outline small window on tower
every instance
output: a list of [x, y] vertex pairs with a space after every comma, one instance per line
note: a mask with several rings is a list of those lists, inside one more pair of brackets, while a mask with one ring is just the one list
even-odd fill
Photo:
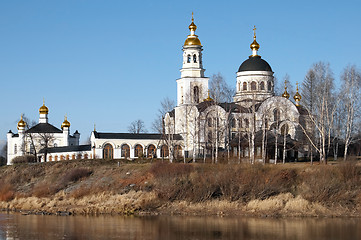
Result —
[[187, 55], [187, 63], [190, 63], [191, 59], [191, 55]]
[[245, 82], [243, 82], [243, 91], [247, 91], [247, 83]]
[[265, 86], [263, 80], [260, 84], [260, 90], [265, 90]]
[[197, 57], [195, 53], [193, 56], [193, 62], [196, 63], [197, 63]]
[[272, 86], [271, 82], [268, 82], [268, 91], [271, 91], [272, 90]]
[[195, 86], [194, 89], [194, 101], [195, 103], [199, 103], [199, 90], [198, 86]]
[[257, 90], [257, 86], [255, 81], [254, 80], [251, 84], [251, 90]]

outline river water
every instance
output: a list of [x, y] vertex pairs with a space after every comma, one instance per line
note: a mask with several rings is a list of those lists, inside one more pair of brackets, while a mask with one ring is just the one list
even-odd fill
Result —
[[81, 239], [95, 239], [166, 240], [180, 239], [185, 240], [196, 240], [205, 239], [210, 240], [217, 239], [273, 240], [278, 239], [293, 240], [304, 239], [331, 240], [335, 239], [352, 240], [361, 239], [361, 219], [345, 218], [272, 218], [226, 217], [201, 217], [163, 216], [141, 217], [101, 216], [41, 216], [31, 215], [9, 214], [0, 213], [0, 240], [24, 239], [28, 240], [39, 239], [70, 239], [74, 240]]

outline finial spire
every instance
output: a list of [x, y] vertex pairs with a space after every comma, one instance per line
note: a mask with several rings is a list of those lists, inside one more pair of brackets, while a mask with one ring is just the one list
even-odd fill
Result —
[[257, 56], [258, 56], [257, 52], [260, 47], [261, 46], [257, 43], [256, 38], [256, 28], [255, 24], [253, 29], [254, 33], [254, 37], [253, 37], [254, 39], [250, 46], [250, 47], [252, 50], [252, 55], [251, 55], [252, 57]]
[[192, 10], [192, 20], [191, 18], [192, 22], [194, 22], [194, 15]]
[[96, 130], [96, 124], [94, 122], [94, 133]]
[[287, 98], [287, 100], [290, 96], [288, 92], [287, 91], [287, 80], [286, 78], [284, 83], [285, 85], [284, 90], [285, 88], [285, 90], [283, 94], [282, 93], [282, 97]]
[[298, 82], [296, 82], [296, 93], [294, 97], [295, 103], [296, 101], [296, 106], [300, 106], [300, 101], [302, 98], [298, 91], [299, 91], [298, 84]]

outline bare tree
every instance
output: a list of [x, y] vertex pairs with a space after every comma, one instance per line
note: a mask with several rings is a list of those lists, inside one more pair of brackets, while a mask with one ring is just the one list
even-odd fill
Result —
[[44, 153], [44, 161], [46, 162], [47, 160], [48, 148], [54, 145], [54, 142], [55, 138], [53, 133], [37, 133], [37, 134], [39, 137], [37, 139], [39, 145]]
[[341, 97], [341, 102], [340, 106], [342, 106], [343, 118], [345, 127], [343, 133], [344, 131], [344, 140], [345, 144], [344, 155], [344, 161], [347, 157], [348, 148], [352, 140], [355, 130], [355, 117], [360, 108], [360, 97], [361, 73], [357, 70], [355, 66], [349, 66], [344, 69], [341, 79], [342, 84]]
[[128, 130], [130, 133], [137, 134], [148, 132], [147, 131], [145, 127], [144, 121], [139, 119], [137, 120], [136, 120], [130, 123], [129, 127], [128, 125]]
[[231, 102], [233, 101], [233, 97], [235, 93], [235, 89], [229, 86], [222, 75], [220, 73], [216, 74], [213, 74], [210, 80], [209, 87], [210, 95], [214, 100], [216, 103]]
[[[309, 121], [312, 125], [309, 130], [300, 125], [311, 144], [317, 151], [319, 153], [321, 162], [327, 164], [327, 153], [328, 153], [331, 141], [331, 137], [334, 121], [335, 114], [337, 107], [337, 103], [338, 99], [335, 99], [334, 86], [334, 81], [333, 74], [328, 63], [318, 62], [312, 66], [308, 73], [308, 76], [312, 76], [312, 80], [314, 84], [313, 89], [306, 89], [306, 92], [312, 93], [317, 101], [313, 102], [313, 111], [308, 109], [307, 105], [305, 105], [309, 113], [308, 115]], [[319, 136], [319, 145], [312, 137], [312, 129], [315, 129], [316, 133], [315, 136]]]

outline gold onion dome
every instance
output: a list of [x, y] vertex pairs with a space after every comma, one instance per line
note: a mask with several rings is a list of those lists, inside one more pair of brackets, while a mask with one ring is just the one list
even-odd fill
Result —
[[296, 90], [296, 94], [294, 95], [294, 99], [296, 102], [296, 106], [299, 106], [299, 103], [302, 98], [298, 91], [298, 83], [296, 83], [296, 87], [297, 85]]
[[282, 97], [289, 99], [290, 96], [288, 92], [287, 91], [287, 84], [286, 86], [287, 82], [285, 79], [285, 88], [284, 86], [285, 89], [284, 94], [283, 92]]
[[25, 120], [24, 122], [23, 117], [21, 114], [21, 118], [19, 122], [18, 123], [17, 128], [19, 129], [20, 128], [24, 128], [26, 125]]
[[214, 101], [210, 96], [209, 91], [208, 89], [208, 97], [203, 100], [205, 102], [206, 102], [209, 101], [207, 102]]
[[45, 105], [45, 101], [43, 101], [43, 105], [40, 107], [39, 112], [41, 114], [48, 114], [49, 110]]
[[184, 45], [187, 46], [195, 45], [197, 46], [201, 46], [201, 44], [200, 40], [199, 40], [197, 35], [195, 35], [195, 30], [196, 32], [197, 27], [194, 23], [193, 12], [192, 15], [192, 21], [190, 25], [189, 26], [189, 30], [191, 31], [190, 35], [188, 35], [187, 39], [185, 41]]
[[254, 33], [254, 37], [253, 37], [254, 39], [250, 46], [251, 50], [254, 51], [255, 51], [255, 53], [259, 50], [260, 46], [256, 40], [256, 28], [255, 25], [253, 29]]
[[69, 128], [70, 126], [70, 122], [68, 121], [66, 115], [63, 124], [62, 122], [61, 128], [63, 129], [65, 127]]

